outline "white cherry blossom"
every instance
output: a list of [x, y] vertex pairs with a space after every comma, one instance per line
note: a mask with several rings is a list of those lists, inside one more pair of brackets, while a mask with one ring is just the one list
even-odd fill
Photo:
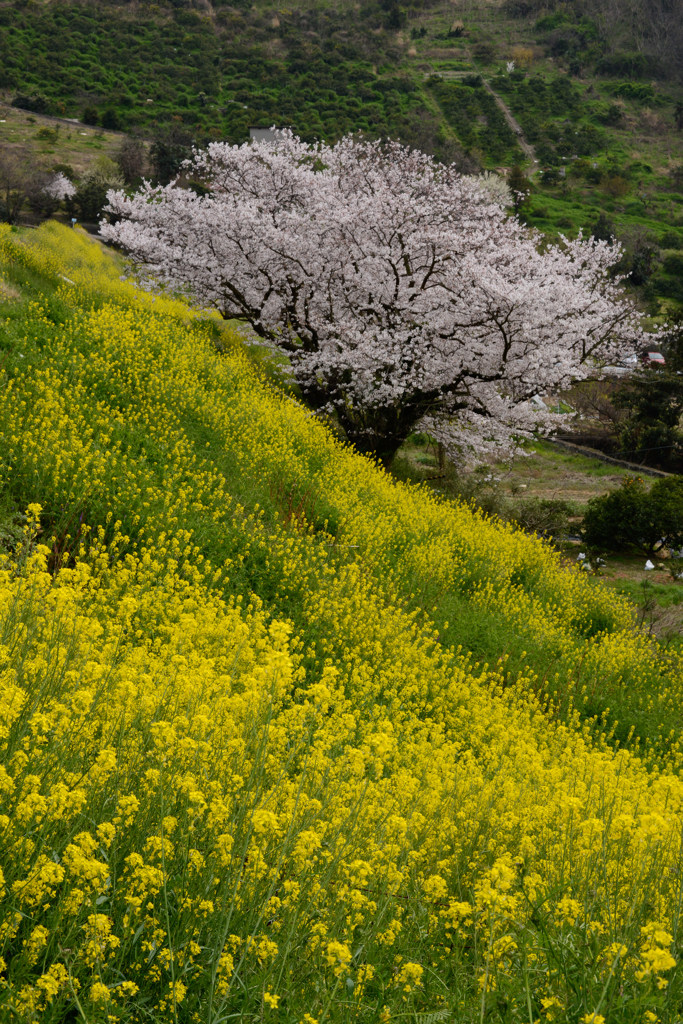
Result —
[[76, 187], [63, 172], [58, 172], [48, 181], [42, 190], [50, 197], [60, 202], [66, 199], [72, 198], [76, 193]]
[[145, 186], [131, 198], [119, 191], [109, 192], [109, 209], [119, 220], [101, 226], [101, 234], [128, 251], [142, 281], [184, 292], [193, 303], [218, 310], [224, 318], [247, 323], [264, 342], [286, 353], [305, 400], [316, 412], [333, 414], [354, 445], [387, 461], [418, 423], [440, 424], [453, 445], [476, 455], [552, 421], [528, 400], [594, 373], [597, 365], [617, 362], [640, 343], [639, 317], [609, 272], [620, 256], [619, 247], [580, 238], [550, 246], [505, 211], [480, 182], [395, 143], [366, 142], [348, 136], [335, 145], [308, 146], [287, 131], [275, 143], [235, 146], [217, 142], [195, 155], [186, 172], [208, 187], [205, 196], [177, 186]]
[[513, 201], [512, 197], [512, 193], [505, 179], [494, 172], [484, 171], [479, 177], [474, 179], [486, 193], [488, 193], [489, 199], [506, 207], [511, 206]]

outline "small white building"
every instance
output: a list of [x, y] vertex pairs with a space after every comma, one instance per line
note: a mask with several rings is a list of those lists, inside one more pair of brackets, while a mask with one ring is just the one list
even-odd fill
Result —
[[284, 129], [275, 127], [266, 128], [251, 126], [249, 128], [250, 138], [252, 142], [263, 143], [275, 142], [283, 137]]

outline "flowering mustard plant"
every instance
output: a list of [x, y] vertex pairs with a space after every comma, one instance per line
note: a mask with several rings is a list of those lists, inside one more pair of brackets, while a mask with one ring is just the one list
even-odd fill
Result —
[[[681, 667], [634, 631], [626, 604], [574, 569], [566, 570], [548, 545], [418, 489], [395, 484], [377, 465], [342, 446], [295, 401], [273, 390], [255, 372], [234, 338], [217, 353], [212, 324], [172, 299], [137, 298], [115, 263], [78, 232], [49, 227], [26, 242], [0, 233], [3, 266], [42, 275], [59, 299], [60, 320], [44, 304], [27, 302], [20, 328], [23, 360], [10, 363], [0, 389], [0, 484], [26, 510], [23, 538], [0, 555], [0, 1007], [9, 1021], [219, 1022], [229, 1017], [317, 1022], [367, 1018], [472, 1021], [505, 1012], [509, 1020], [676, 1021], [682, 996], [678, 978], [683, 796], [677, 740], [652, 746], [647, 764], [633, 748], [619, 749], [570, 709], [545, 702], [532, 665], [510, 677], [504, 663], [481, 665], [442, 643], [430, 613], [454, 591], [492, 622], [504, 622], [560, 673], [618, 689], [661, 681], [661, 707], [681, 699]], [[249, 481], [273, 495], [270, 511], [254, 500]], [[300, 516], [289, 499], [303, 480], [307, 487]]]

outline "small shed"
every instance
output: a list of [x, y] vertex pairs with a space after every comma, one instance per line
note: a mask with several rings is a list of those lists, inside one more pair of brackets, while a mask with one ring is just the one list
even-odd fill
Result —
[[284, 128], [280, 127], [271, 127], [267, 128], [250, 126], [249, 131], [251, 141], [259, 143], [266, 143], [275, 142], [283, 137]]

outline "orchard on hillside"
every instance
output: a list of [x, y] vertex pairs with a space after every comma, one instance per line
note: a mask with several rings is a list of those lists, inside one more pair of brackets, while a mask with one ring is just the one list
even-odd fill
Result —
[[205, 184], [202, 196], [172, 183], [164, 187], [144, 186], [136, 195], [109, 192], [109, 209], [119, 222], [101, 225], [102, 235], [126, 249], [143, 279], [181, 291], [198, 304], [218, 310], [225, 319], [247, 322], [261, 339], [285, 352], [305, 400], [315, 411], [334, 415], [354, 446], [387, 462], [421, 422], [457, 448], [479, 453], [491, 446], [506, 446], [550, 418], [530, 405], [531, 397], [594, 373], [596, 364], [613, 361], [639, 344], [638, 314], [609, 273], [620, 256], [619, 247], [580, 238], [540, 251], [540, 238], [507, 214], [484, 185], [397, 143], [366, 142], [349, 136], [334, 145], [309, 146], [287, 132], [275, 143], [235, 146], [214, 142], [190, 161], [187, 172]]

